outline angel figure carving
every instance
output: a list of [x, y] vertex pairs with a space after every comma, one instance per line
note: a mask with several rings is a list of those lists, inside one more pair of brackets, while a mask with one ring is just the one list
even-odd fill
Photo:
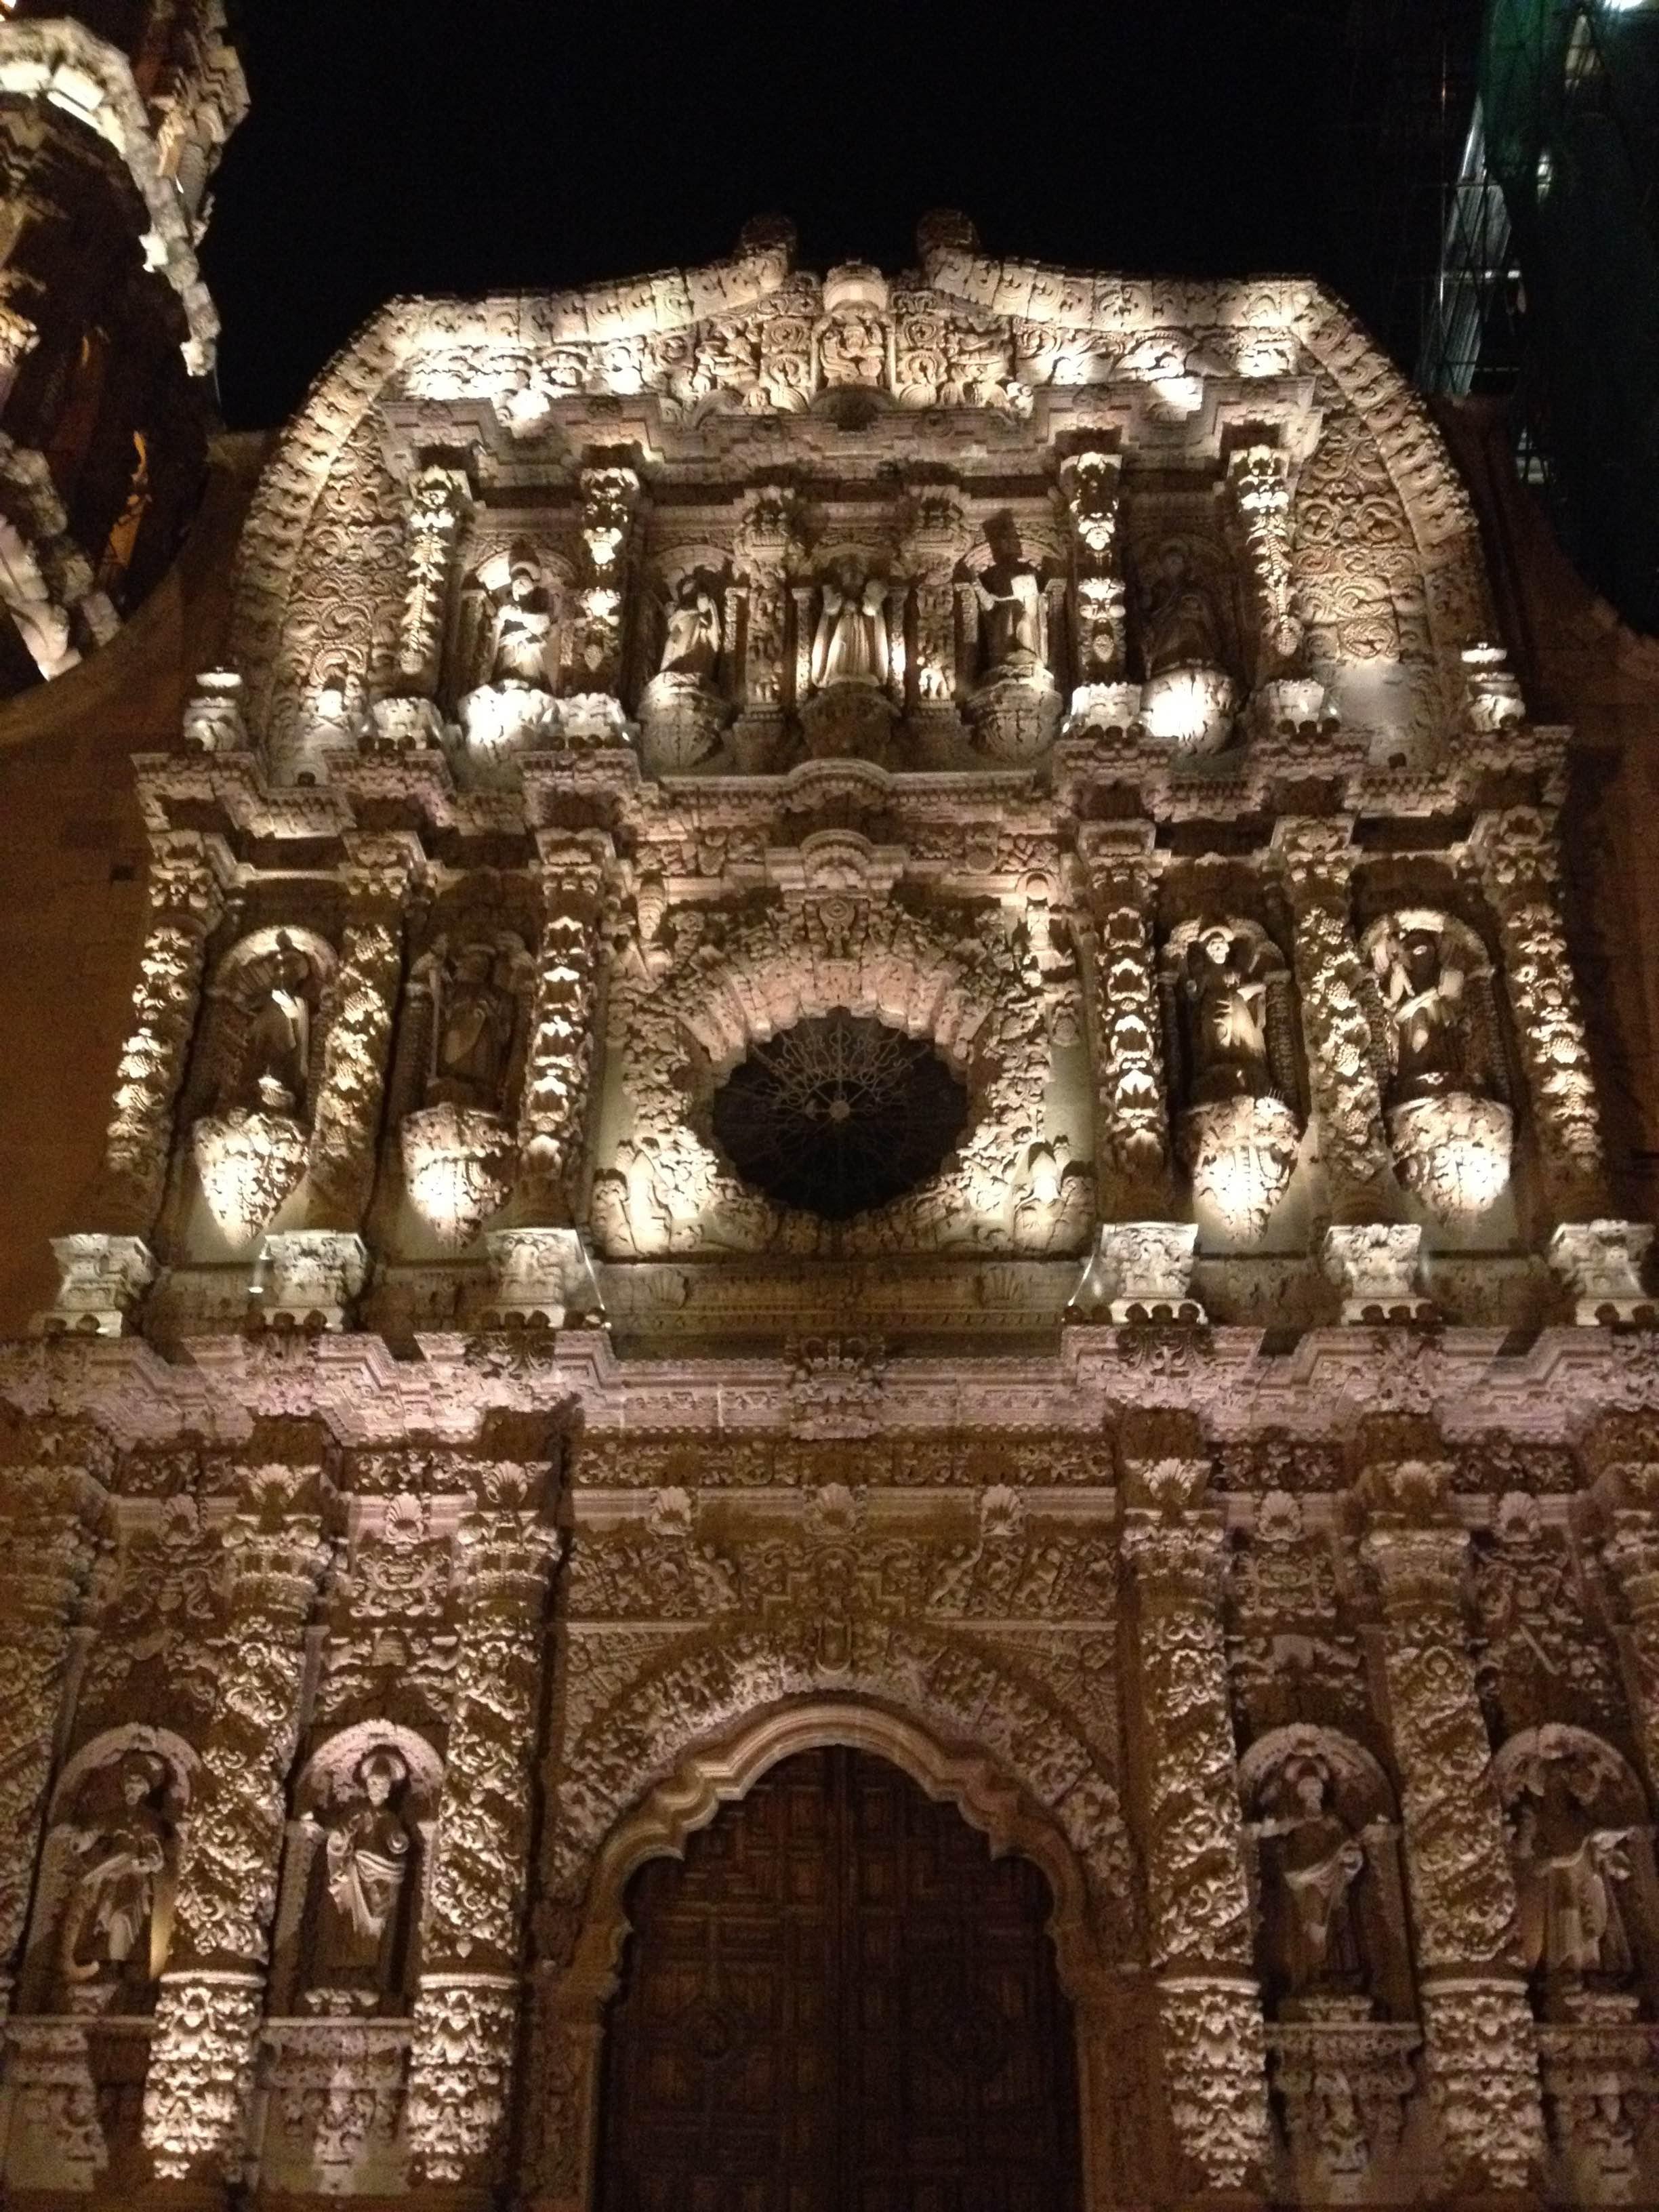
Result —
[[115, 1778], [119, 1802], [101, 1817], [72, 1827], [71, 1847], [82, 1863], [67, 1902], [58, 1935], [58, 1960], [63, 1979], [71, 1987], [99, 1982], [149, 1982], [157, 1976], [167, 1914], [157, 1912], [170, 1889], [173, 1854], [173, 1827], [161, 1806], [169, 1774], [165, 1761], [151, 1753], [134, 1751], [121, 1759]]

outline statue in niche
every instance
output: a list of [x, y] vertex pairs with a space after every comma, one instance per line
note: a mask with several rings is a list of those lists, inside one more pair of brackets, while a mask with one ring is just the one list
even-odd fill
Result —
[[1178, 544], [1163, 546], [1153, 557], [1142, 591], [1142, 639], [1146, 672], [1149, 678], [1173, 669], [1195, 666], [1217, 667], [1221, 660], [1220, 629], [1213, 599], [1194, 573], [1189, 556]]
[[1632, 1954], [1619, 1905], [1617, 1887], [1629, 1879], [1632, 1869], [1626, 1850], [1632, 1830], [1607, 1826], [1595, 1817], [1603, 1780], [1591, 1758], [1569, 1753], [1532, 1756], [1522, 1771], [1519, 1794], [1509, 1809], [1520, 1898], [1522, 1943], [1528, 1969], [1548, 1978], [1625, 1980], [1632, 1971]]
[[1269, 1068], [1267, 986], [1253, 945], [1220, 924], [1205, 929], [1189, 945], [1182, 984], [1192, 1073], [1189, 1104], [1195, 1105], [1237, 1097], [1276, 1095]]
[[94, 1777], [79, 1819], [70, 1822], [71, 1850], [81, 1863], [58, 1928], [58, 1953], [60, 1974], [71, 1990], [90, 1984], [149, 1984], [158, 1977], [171, 1913], [171, 1895], [175, 1863], [175, 1834], [165, 1805], [170, 1777], [166, 1761], [150, 1752], [130, 1751], [112, 1770], [118, 1802], [99, 1814], [90, 1800], [110, 1787], [111, 1769]]
[[1448, 915], [1424, 908], [1401, 909], [1373, 923], [1364, 937], [1378, 985], [1371, 1009], [1388, 1128], [1399, 1176], [1436, 1218], [1449, 1224], [1474, 1223], [1509, 1186], [1513, 1145], [1513, 1117], [1502, 1096], [1502, 1060], [1489, 966], [1475, 933]]
[[488, 678], [489, 683], [546, 692], [553, 689], [549, 648], [555, 619], [536, 562], [520, 554], [506, 564], [505, 574], [479, 572], [495, 602]]
[[501, 1105], [518, 1023], [518, 1000], [512, 986], [509, 957], [487, 941], [472, 941], [456, 947], [439, 973], [436, 982], [431, 1074], [425, 1087], [427, 1105], [449, 1104], [495, 1111]]
[[240, 1097], [234, 1103], [258, 1106], [268, 1113], [295, 1114], [304, 1111], [309, 1074], [312, 963], [285, 933], [278, 933], [274, 950], [253, 971], [237, 1088]]
[[890, 672], [890, 652], [885, 604], [885, 586], [880, 577], [866, 574], [854, 560], [840, 561], [822, 588], [821, 608], [811, 658], [811, 679], [820, 691], [843, 682], [884, 687]]
[[975, 596], [980, 610], [985, 665], [989, 672], [1012, 666], [1029, 669], [1042, 659], [1042, 592], [1037, 569], [1024, 558], [1018, 531], [1006, 517], [988, 533], [994, 561], [974, 579]]
[[364, 1753], [323, 1828], [323, 1849], [317, 1874], [310, 1980], [318, 1995], [344, 1997], [365, 2008], [377, 1999], [398, 1993], [406, 1902], [415, 1839], [397, 1804], [409, 1779], [408, 1764], [394, 1746], [380, 1743]]
[[1374, 957], [1395, 1035], [1394, 1096], [1399, 1100], [1431, 1097], [1469, 1085], [1463, 1042], [1463, 971], [1443, 951], [1439, 933], [1421, 926], [1406, 927], [1379, 940]]
[[1287, 1759], [1269, 1793], [1266, 1814], [1252, 1829], [1263, 1845], [1266, 1930], [1269, 1951], [1290, 1994], [1358, 1990], [1364, 1977], [1350, 1895], [1365, 1865], [1364, 1848], [1329, 1802], [1333, 1778], [1327, 1763], [1317, 1756], [1302, 1753]]
[[665, 642], [659, 665], [660, 672], [693, 676], [707, 683], [714, 676], [721, 641], [720, 615], [714, 599], [693, 579], [684, 586], [667, 618]]

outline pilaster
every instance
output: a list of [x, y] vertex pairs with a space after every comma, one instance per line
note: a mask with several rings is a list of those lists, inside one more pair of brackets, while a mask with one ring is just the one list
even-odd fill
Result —
[[603, 833], [548, 830], [539, 835], [544, 908], [530, 1043], [520, 1123], [520, 1164], [515, 1215], [521, 1224], [557, 1225], [570, 1223], [583, 1156], [601, 988], [601, 929], [613, 851]]
[[405, 908], [409, 887], [420, 860], [418, 842], [411, 835], [347, 835], [346, 918], [310, 1147], [310, 1190], [305, 1220], [308, 1227], [353, 1231], [360, 1228], [370, 1196], [404, 949]]
[[1516, 807], [1479, 816], [1469, 846], [1497, 922], [1503, 950], [1503, 972], [1527, 1087], [1541, 1182], [1540, 1198], [1552, 1221], [1586, 1221], [1608, 1213], [1605, 1154], [1581, 1005], [1568, 954], [1562, 908], [1557, 819], [1553, 810]]
[[1274, 823], [1272, 843], [1293, 920], [1293, 964], [1299, 994], [1310, 1087], [1330, 1216], [1340, 1224], [1389, 1218], [1399, 1211], [1389, 1162], [1364, 991], [1364, 966], [1351, 927], [1348, 889], [1355, 859], [1351, 817], [1282, 817]]
[[1085, 958], [1087, 1009], [1096, 1101], [1096, 1168], [1102, 1219], [1157, 1218], [1170, 1211], [1170, 1115], [1152, 927], [1156, 871], [1152, 823], [1087, 826], [1079, 834], [1075, 901]]
[[1259, 2185], [1269, 2144], [1265, 2031], [1255, 1971], [1243, 1830], [1230, 1723], [1220, 1595], [1225, 1540], [1222, 1514], [1203, 1503], [1210, 1461], [1190, 1416], [1148, 1413], [1127, 1416], [1121, 1449], [1126, 1509], [1121, 1547], [1133, 1593], [1137, 1680], [1131, 1698], [1141, 1720], [1150, 1935], [1173, 2134], [1182, 2161], [1208, 2191]]
[[1363, 1425], [1361, 1492], [1369, 1510], [1362, 1553], [1376, 1579], [1384, 1622], [1384, 1664], [1394, 1751], [1399, 1775], [1429, 2084], [1454, 2187], [1523, 2190], [1541, 2162], [1544, 2145], [1535, 2034], [1522, 1973], [1516, 1895], [1462, 1614], [1461, 1589], [1468, 1539], [1449, 1510], [1450, 1467], [1428, 1424], [1376, 1415]]
[[547, 1577], [556, 1541], [528, 1486], [529, 1469], [514, 1462], [480, 1470], [478, 1503], [463, 1516], [455, 1540], [462, 1585], [455, 1701], [428, 1883], [422, 1967], [415, 2007], [407, 2130], [419, 2173], [428, 2184], [487, 2183], [493, 2175], [507, 2112], [520, 1990], [521, 1928], [528, 1879], [532, 1787], [541, 1699]]
[[274, 1456], [246, 1463], [240, 1483], [241, 1506], [226, 1535], [231, 1576], [229, 1616], [236, 1628], [226, 1652], [218, 1708], [201, 1744], [201, 1795], [182, 1833], [172, 1962], [162, 1977], [143, 2103], [142, 2138], [162, 2180], [236, 2181], [246, 2152], [258, 2034], [285, 1826], [285, 1793], [300, 1731], [306, 1628], [326, 1553], [321, 1528], [325, 1449], [315, 1426], [284, 1424], [264, 1443]]
[[149, 1234], [162, 1200], [173, 1138], [173, 1109], [183, 1079], [199, 1005], [206, 940], [221, 916], [220, 881], [208, 838], [191, 831], [167, 831], [154, 838], [149, 878], [149, 919], [133, 1000], [134, 1024], [120, 1056], [94, 1216], [99, 1230], [141, 1237]]

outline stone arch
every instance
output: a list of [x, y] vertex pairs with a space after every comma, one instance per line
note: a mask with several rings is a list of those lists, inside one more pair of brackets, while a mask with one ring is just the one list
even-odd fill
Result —
[[660, 1664], [635, 1674], [567, 1744], [551, 1780], [558, 1801], [544, 1851], [544, 1900], [558, 1949], [568, 1954], [605, 1839], [637, 1794], [658, 1785], [705, 1744], [792, 1700], [837, 1697], [908, 1715], [914, 1726], [978, 1748], [1033, 1805], [1046, 1808], [1088, 1879], [1091, 1921], [1106, 1956], [1127, 1963], [1140, 1956], [1138, 1874], [1115, 1783], [1073, 1720], [1041, 1686], [984, 1652], [970, 1637], [897, 1621], [884, 1624], [880, 1665], [831, 1664], [815, 1631], [746, 1631], [735, 1624], [676, 1644]]
[[632, 1875], [652, 1857], [684, 1855], [687, 1841], [771, 1768], [795, 1753], [838, 1745], [869, 1752], [890, 1761], [934, 1800], [952, 1803], [969, 1826], [988, 1838], [994, 1856], [1017, 1851], [1039, 1867], [1054, 1901], [1048, 1925], [1060, 1978], [1076, 2013], [1085, 2206], [1091, 2212], [1107, 2204], [1110, 2185], [1103, 2125], [1092, 2121], [1107, 2098], [1115, 2042], [1126, 2033], [1127, 1994], [1103, 1957], [1089, 1907], [1087, 1876], [1073, 1842], [995, 1755], [978, 1746], [954, 1747], [931, 1727], [884, 1702], [842, 1689], [825, 1689], [759, 1705], [734, 1725], [684, 1750], [674, 1768], [620, 1815], [599, 1850], [568, 1966], [544, 1984], [532, 2037], [526, 2188], [565, 2212], [585, 2212], [592, 2201], [603, 2008], [615, 1988], [627, 1933], [626, 1891]]
[[715, 1073], [724, 1073], [750, 1049], [805, 1018], [838, 1008], [872, 1016], [910, 1035], [929, 1036], [947, 1055], [960, 1063], [994, 1012], [999, 996], [985, 963], [964, 964], [953, 944], [928, 923], [893, 906], [875, 907], [872, 896], [881, 885], [873, 848], [851, 833], [822, 833], [802, 847], [801, 861], [809, 894], [803, 906], [773, 913], [733, 933], [717, 963], [672, 981], [665, 994], [671, 1010], [706, 1053]]

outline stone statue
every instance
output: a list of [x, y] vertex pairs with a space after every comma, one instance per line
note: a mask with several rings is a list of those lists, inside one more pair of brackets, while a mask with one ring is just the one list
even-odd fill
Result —
[[986, 668], [990, 672], [1023, 661], [1028, 665], [1042, 660], [1042, 587], [1036, 568], [1024, 559], [1018, 532], [1006, 524], [990, 538], [994, 561], [975, 580], [975, 594], [980, 611]]
[[475, 940], [455, 948], [440, 972], [437, 982], [431, 1073], [425, 1091], [428, 1105], [447, 1103], [493, 1110], [500, 1108], [512, 1054], [519, 1007], [506, 972], [506, 960], [490, 943]]
[[1269, 1813], [1253, 1829], [1263, 1844], [1266, 1930], [1271, 1955], [1290, 1992], [1296, 1994], [1316, 1989], [1357, 1988], [1363, 1977], [1363, 1965], [1351, 1910], [1350, 1893], [1365, 1865], [1364, 1848], [1328, 1802], [1330, 1771], [1322, 1759], [1301, 1753], [1288, 1759], [1277, 1779]]
[[240, 1081], [240, 1103], [257, 1104], [269, 1113], [302, 1113], [308, 1088], [311, 1006], [307, 987], [312, 978], [312, 963], [284, 932], [278, 935], [274, 951], [254, 971], [260, 979], [251, 995], [244, 1037]]
[[1389, 933], [1376, 945], [1375, 960], [1395, 1030], [1396, 1048], [1394, 1097], [1399, 1100], [1432, 1097], [1470, 1085], [1463, 1048], [1463, 971], [1443, 955], [1440, 938], [1434, 930], [1419, 927]]
[[552, 687], [548, 653], [554, 620], [534, 562], [517, 557], [507, 570], [504, 589], [497, 597], [490, 652], [489, 682], [548, 692]]
[[1147, 678], [1178, 667], [1219, 665], [1221, 659], [1219, 628], [1212, 596], [1194, 574], [1188, 556], [1178, 544], [1165, 544], [1153, 557], [1142, 593], [1142, 640]]
[[117, 1774], [120, 1803], [105, 1818], [72, 1829], [71, 1847], [83, 1864], [71, 1891], [59, 1929], [58, 1960], [64, 1980], [72, 1986], [98, 1982], [149, 1982], [160, 1972], [155, 1920], [163, 1887], [170, 1880], [173, 1855], [173, 1829], [159, 1803], [169, 1777], [165, 1761], [152, 1753], [133, 1751], [120, 1760]]
[[842, 682], [884, 686], [889, 678], [890, 661], [884, 582], [878, 576], [866, 576], [854, 561], [839, 562], [833, 579], [823, 585], [821, 609], [811, 654], [811, 681], [820, 690]]
[[398, 1992], [404, 1899], [413, 1856], [413, 1837], [393, 1801], [408, 1780], [409, 1769], [402, 1755], [388, 1743], [367, 1751], [353, 1771], [352, 1785], [337, 1816], [325, 1826], [310, 1978], [315, 1989], [386, 1996]]
[[1528, 1761], [1519, 1799], [1512, 1809], [1513, 1844], [1517, 1870], [1523, 1948], [1529, 1969], [1546, 1976], [1572, 1978], [1590, 1975], [1621, 1979], [1632, 1972], [1632, 1954], [1614, 1887], [1628, 1879], [1632, 1869], [1625, 1850], [1632, 1831], [1601, 1826], [1594, 1816], [1601, 1781], [1591, 1761], [1582, 1758], [1539, 1755]]
[[1274, 1088], [1269, 1068], [1267, 983], [1256, 972], [1249, 944], [1219, 924], [1205, 930], [1188, 948], [1182, 988], [1193, 1074], [1189, 1104], [1198, 1105], [1229, 1098], [1273, 1095]]
[[714, 677], [720, 647], [721, 627], [720, 612], [714, 598], [693, 581], [685, 586], [668, 615], [664, 647], [659, 665], [661, 672], [690, 675], [708, 681]]

